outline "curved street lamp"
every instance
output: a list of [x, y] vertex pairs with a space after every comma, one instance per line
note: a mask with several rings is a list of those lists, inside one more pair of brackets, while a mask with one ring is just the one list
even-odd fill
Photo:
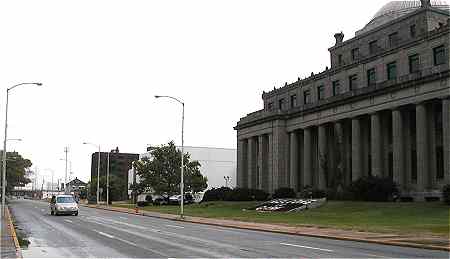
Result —
[[4, 132], [4, 145], [3, 149], [2, 166], [2, 205], [0, 219], [3, 217], [4, 213], [5, 202], [6, 188], [6, 149], [7, 137], [8, 115], [8, 109], [9, 95], [10, 91], [17, 87], [24, 85], [31, 85], [42, 86], [42, 83], [34, 82], [24, 82], [26, 83], [22, 83], [14, 85], [8, 88], [7, 87], [6, 100], [6, 106]]
[[83, 142], [83, 144], [87, 145], [91, 145], [97, 148], [98, 148], [98, 157], [97, 174], [97, 185], [96, 200], [98, 206], [99, 204], [99, 192], [100, 170], [100, 161], [101, 149], [100, 145], [98, 145], [88, 142]]
[[183, 218], [184, 210], [183, 211], [184, 201], [184, 109], [185, 105], [184, 102], [174, 97], [170, 96], [163, 96], [155, 95], [155, 99], [162, 98], [168, 98], [176, 101], [182, 105], [182, 122], [181, 137], [182, 141], [181, 152], [181, 175], [180, 192], [181, 196], [180, 207], [180, 217]]

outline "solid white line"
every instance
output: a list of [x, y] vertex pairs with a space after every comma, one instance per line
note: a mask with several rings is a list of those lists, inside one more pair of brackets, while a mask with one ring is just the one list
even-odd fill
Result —
[[317, 250], [329, 252], [333, 252], [333, 250], [318, 248], [306, 246], [297, 245], [293, 244], [284, 243], [280, 243], [280, 245], [290, 246], [302, 248]]
[[164, 226], [175, 228], [181, 228], [179, 229], [185, 228], [183, 226], [171, 225], [166, 225]]
[[67, 219], [63, 220], [70, 223], [73, 223], [73, 221]]

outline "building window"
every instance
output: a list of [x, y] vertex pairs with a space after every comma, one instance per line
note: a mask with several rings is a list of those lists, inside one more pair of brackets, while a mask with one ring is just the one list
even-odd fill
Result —
[[376, 40], [369, 43], [369, 50], [370, 54], [375, 54], [377, 52], [378, 46], [377, 47], [377, 42]]
[[269, 102], [271, 103], [268, 103], [268, 111], [272, 111], [273, 109], [273, 102]]
[[434, 60], [434, 64], [435, 66], [445, 64], [445, 51], [444, 44], [433, 49]]
[[304, 94], [304, 104], [308, 104], [311, 103], [311, 95], [310, 90], [305, 90], [303, 94]]
[[297, 95], [295, 94], [293, 95], [291, 95], [290, 100], [291, 104], [291, 108], [294, 108], [296, 106], [297, 100]]
[[359, 48], [355, 48], [351, 50], [352, 60], [355, 61], [359, 59]]
[[415, 73], [419, 71], [419, 56], [418, 54], [414, 54], [416, 55], [409, 56], [409, 69], [410, 73]]
[[396, 79], [397, 75], [396, 64], [396, 62], [392, 62], [388, 64], [387, 65], [387, 80], [392, 80]]
[[341, 65], [343, 64], [342, 55], [343, 54], [339, 54], [338, 57], [338, 64]]
[[284, 98], [283, 98], [279, 100], [279, 110], [283, 110], [284, 102]]
[[357, 85], [357, 75], [355, 74], [350, 76], [349, 77], [349, 91], [354, 91], [352, 90], [356, 89]]
[[318, 93], [318, 100], [326, 99], [325, 98], [325, 89], [324, 85], [320, 85], [320, 87], [319, 85], [317, 89]]
[[340, 82], [341, 81], [337, 80], [332, 82], [333, 92], [333, 96], [339, 95], [341, 93], [340, 86]]
[[410, 34], [411, 38], [415, 38], [416, 36], [416, 25], [414, 24], [415, 25], [411, 25], [410, 28]]
[[372, 86], [372, 85], [376, 84], [376, 72], [375, 68], [374, 68], [367, 70], [367, 80], [368, 86]]
[[397, 46], [399, 40], [398, 35], [398, 34], [399, 33], [395, 32], [389, 35], [389, 45], [390, 47], [394, 47]]

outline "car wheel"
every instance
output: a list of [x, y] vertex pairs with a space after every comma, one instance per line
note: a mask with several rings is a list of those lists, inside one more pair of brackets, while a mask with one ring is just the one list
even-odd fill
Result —
[[51, 211], [51, 215], [54, 215], [54, 211], [52, 209]]
[[78, 212], [75, 212], [74, 215], [77, 216], [78, 216]]

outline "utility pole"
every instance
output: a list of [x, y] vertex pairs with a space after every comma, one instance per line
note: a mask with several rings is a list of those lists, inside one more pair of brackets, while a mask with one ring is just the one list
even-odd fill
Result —
[[67, 188], [67, 168], [68, 170], [67, 163], [68, 152], [68, 148], [67, 145], [64, 149], [65, 155], [65, 175], [64, 190], [64, 191], [66, 195], [68, 191]]
[[44, 175], [42, 179], [41, 192], [41, 199], [43, 199], [44, 195], [43, 194], [44, 180]]

